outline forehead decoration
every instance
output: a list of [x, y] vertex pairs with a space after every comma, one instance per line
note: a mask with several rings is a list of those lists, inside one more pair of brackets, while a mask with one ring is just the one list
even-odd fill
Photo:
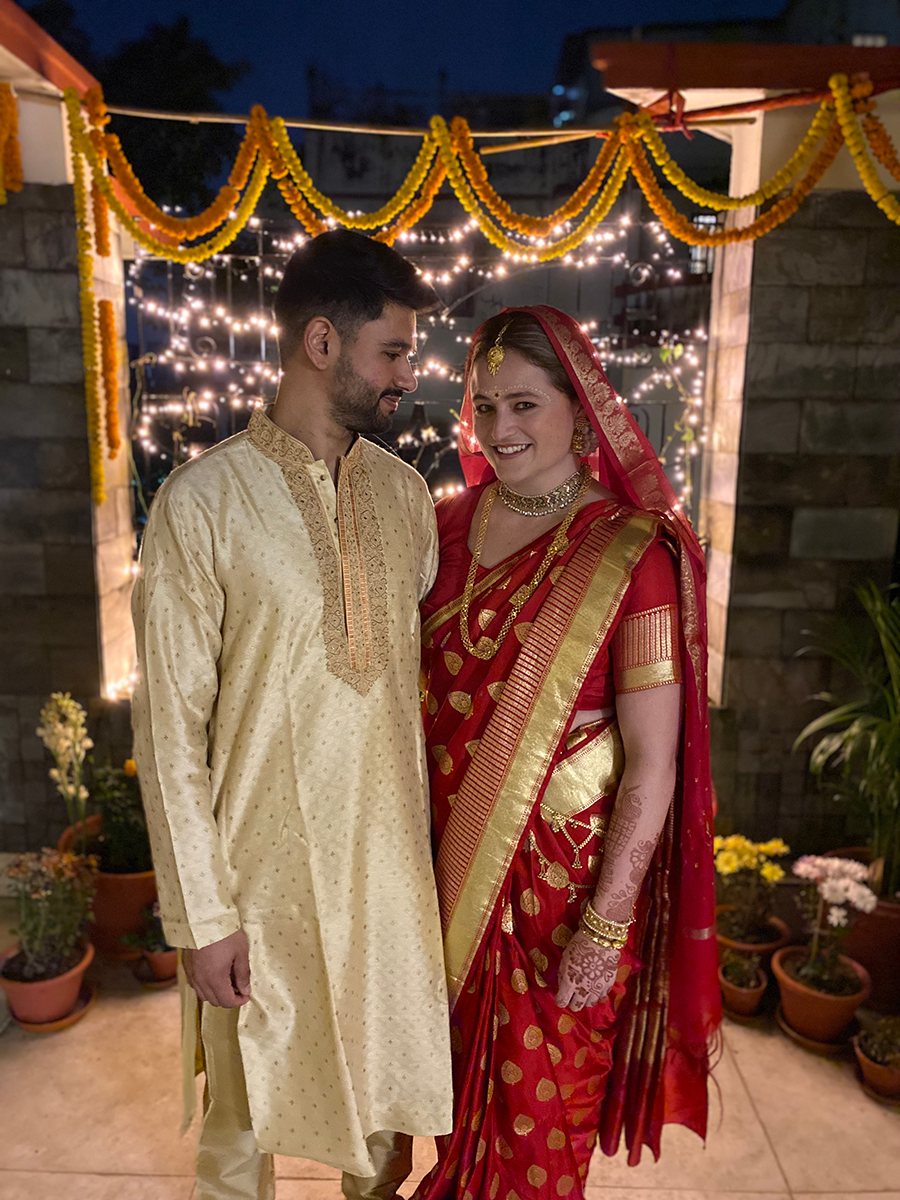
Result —
[[509, 320], [503, 327], [498, 334], [494, 344], [487, 352], [487, 367], [489, 372], [492, 376], [496, 376], [501, 366], [505, 356], [505, 351], [501, 344], [502, 337], [511, 322]]

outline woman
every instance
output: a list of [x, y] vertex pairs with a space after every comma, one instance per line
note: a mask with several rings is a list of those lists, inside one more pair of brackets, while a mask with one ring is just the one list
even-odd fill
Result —
[[720, 1017], [714, 932], [703, 561], [699, 546], [648, 443], [608, 383], [592, 345], [573, 320], [550, 307], [507, 309], [481, 327], [470, 350], [459, 444], [469, 490], [438, 505], [442, 567], [423, 611], [425, 713], [438, 878], [444, 928], [456, 1091], [454, 1133], [439, 1142], [439, 1162], [416, 1192], [416, 1200], [526, 1200], [530, 1197], [581, 1196], [596, 1136], [607, 1154], [615, 1153], [623, 1129], [635, 1163], [645, 1143], [658, 1155], [662, 1123], [679, 1121], [705, 1136], [709, 1051]]

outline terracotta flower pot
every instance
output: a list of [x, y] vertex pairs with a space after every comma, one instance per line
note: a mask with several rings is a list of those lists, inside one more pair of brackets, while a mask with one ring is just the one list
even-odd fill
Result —
[[900, 1014], [900, 903], [882, 898], [872, 913], [858, 913], [844, 944], [845, 953], [865, 967], [871, 976], [872, 984], [869, 1006], [884, 1014]]
[[[97, 886], [93, 904], [94, 922], [92, 929], [92, 940], [98, 952], [123, 960], [139, 958], [142, 951], [125, 947], [120, 939], [129, 934], [142, 934], [148, 925], [142, 911], [153, 904], [157, 894], [155, 872], [151, 870], [137, 873], [121, 873], [99, 872], [97, 879]], [[68, 827], [61, 836], [57, 848], [63, 851], [74, 849], [76, 827]], [[86, 823], [88, 835], [95, 838], [102, 830], [102, 815], [87, 817]]]
[[[81, 988], [84, 973], [94, 956], [94, 946], [89, 943], [80, 962], [68, 971], [54, 978], [35, 982], [24, 982], [7, 979], [0, 973], [0, 986], [6, 993], [13, 1016], [20, 1021], [32, 1024], [43, 1024], [58, 1020], [68, 1015], [75, 1008]], [[0, 958], [0, 965], [19, 950], [14, 946], [6, 950]]]
[[177, 973], [177, 949], [169, 949], [158, 952], [144, 951], [144, 955], [149, 964], [155, 979], [162, 981], [174, 978]]
[[806, 954], [805, 948], [783, 947], [772, 956], [772, 969], [778, 982], [784, 1019], [795, 1031], [813, 1041], [824, 1043], [835, 1041], [852, 1019], [857, 1009], [868, 997], [871, 986], [869, 975], [865, 968], [846, 956], [840, 955], [840, 962], [855, 971], [860, 981], [860, 989], [849, 995], [833, 995], [808, 987], [788, 974], [783, 965], [786, 958]]
[[718, 970], [719, 981], [725, 1008], [736, 1015], [745, 1016], [751, 1016], [756, 1012], [768, 983], [768, 975], [760, 968], [759, 975], [761, 980], [755, 988], [742, 988], [730, 982], [724, 975], [721, 965]]
[[[790, 931], [786, 923], [778, 917], [772, 916], [768, 922], [774, 935], [771, 940], [764, 943], [753, 943], [737, 941], [717, 932], [717, 939], [720, 963], [726, 950], [732, 950], [745, 956], [753, 955], [759, 956], [761, 967], [766, 968], [775, 952], [790, 942]], [[734, 910], [735, 905], [718, 905], [715, 909], [716, 914]]]
[[859, 1045], [858, 1038], [854, 1037], [853, 1042], [855, 1054], [864, 1078], [871, 1089], [881, 1095], [889, 1097], [900, 1097], [900, 1067], [889, 1067], [875, 1062], [866, 1055]]

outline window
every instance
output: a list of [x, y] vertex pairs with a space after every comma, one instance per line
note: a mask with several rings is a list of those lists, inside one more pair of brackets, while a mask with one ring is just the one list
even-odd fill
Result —
[[[713, 246], [690, 246], [690, 274], [710, 274], [713, 269], [715, 250]], [[694, 226], [705, 232], [710, 232], [718, 226], [718, 217], [714, 214], [697, 214], [691, 219]]]

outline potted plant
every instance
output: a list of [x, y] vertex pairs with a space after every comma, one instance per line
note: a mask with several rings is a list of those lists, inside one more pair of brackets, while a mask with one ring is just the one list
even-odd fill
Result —
[[814, 696], [831, 707], [804, 728], [794, 746], [818, 735], [810, 759], [810, 770], [833, 787], [835, 798], [850, 805], [851, 814], [862, 819], [870, 835], [872, 864], [868, 880], [879, 898], [875, 909], [857, 920], [846, 944], [848, 954], [867, 968], [872, 978], [871, 1004], [882, 1012], [900, 1013], [900, 597], [885, 595], [872, 581], [856, 590], [862, 613], [833, 619], [820, 627], [815, 646], [805, 648], [826, 654], [840, 669], [846, 684], [836, 692]]
[[167, 943], [163, 929], [159, 905], [156, 900], [151, 907], [146, 908], [142, 914], [147, 925], [143, 933], [125, 935], [122, 940], [130, 949], [135, 950], [146, 960], [154, 981], [163, 982], [173, 980], [177, 974], [177, 949]]
[[853, 1042], [856, 1056], [865, 1081], [871, 1090], [881, 1096], [900, 1098], [900, 1016], [883, 1017], [872, 1029], [860, 1034]]
[[726, 948], [718, 971], [724, 1006], [727, 1013], [742, 1016], [750, 1016], [755, 1013], [760, 1003], [768, 982], [768, 976], [761, 967], [759, 954], [746, 955]]
[[863, 882], [868, 874], [865, 866], [852, 860], [808, 855], [798, 859], [792, 870], [803, 882], [800, 901], [811, 930], [811, 941], [809, 947], [784, 947], [773, 954], [772, 965], [779, 987], [783, 1018], [794, 1032], [816, 1043], [831, 1043], [838, 1039], [870, 992], [870, 980], [865, 968], [840, 952], [854, 912], [870, 912], [878, 901], [873, 891]]
[[[58, 841], [57, 848], [62, 851], [78, 850], [95, 854], [99, 865], [94, 911], [93, 943], [98, 951], [118, 957], [136, 957], [135, 952], [123, 947], [122, 935], [142, 932], [146, 924], [142, 913], [156, 897], [156, 882], [135, 764], [131, 758], [118, 768], [108, 763], [94, 767], [90, 793], [85, 782], [85, 759], [94, 742], [88, 737], [85, 710], [67, 693], [54, 693], [41, 711], [41, 723], [36, 732], [55, 759], [50, 775], [66, 802], [70, 824]], [[89, 797], [101, 810], [88, 816], [86, 810]]]
[[790, 935], [785, 923], [773, 915], [772, 908], [775, 884], [784, 876], [783, 868], [772, 860], [787, 855], [791, 850], [781, 839], [775, 838], [763, 843], [755, 843], [740, 834], [714, 838], [715, 866], [718, 878], [718, 895], [721, 902], [716, 908], [717, 936], [721, 961], [727, 949], [745, 955], [757, 955], [762, 965], [767, 965], [774, 951], [788, 943]]
[[98, 951], [121, 958], [135, 958], [139, 953], [122, 942], [127, 934], [142, 934], [147, 928], [147, 911], [156, 899], [156, 883], [145, 816], [134, 761], [129, 759], [119, 768], [108, 763], [94, 768], [90, 796], [100, 809], [100, 827], [92, 848], [98, 857], [99, 871], [94, 910], [95, 925], [93, 939]]
[[46, 849], [39, 853], [31, 852], [17, 855], [6, 869], [18, 910], [18, 945], [8, 948], [0, 958], [0, 985], [6, 993], [13, 1017], [31, 1027], [56, 1023], [73, 1014], [77, 1008], [84, 972], [92, 959], [94, 951], [88, 937], [96, 875], [96, 862], [92, 857]]

